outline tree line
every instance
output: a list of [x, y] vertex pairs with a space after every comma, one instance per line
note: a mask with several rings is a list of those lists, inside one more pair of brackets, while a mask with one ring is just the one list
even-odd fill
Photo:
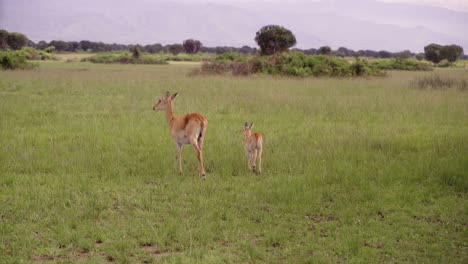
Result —
[[[378, 51], [368, 50], [362, 50], [356, 51], [342, 47], [341, 47], [334, 51], [328, 46], [324, 46], [317, 49], [306, 49], [308, 50], [292, 49], [308, 55], [314, 55], [318, 54], [325, 55], [333, 55], [343, 57], [362, 57], [385, 58], [394, 58], [405, 59], [414, 57], [419, 60], [425, 59], [434, 63], [438, 63], [444, 60], [452, 63], [458, 59], [464, 57], [462, 47], [454, 44], [450, 45], [430, 44], [424, 47], [424, 53], [415, 54], [408, 50], [393, 53], [385, 50]], [[290, 30], [278, 25], [268, 25], [261, 28], [256, 34], [255, 40], [260, 48], [260, 53], [263, 55], [270, 55], [282, 52], [294, 47], [296, 43], [296, 39], [294, 35]]]
[[383, 50], [378, 51], [372, 50], [360, 50], [356, 51], [345, 47], [340, 47], [336, 50], [332, 50], [329, 46], [324, 46], [319, 48], [303, 49], [294, 48], [296, 41], [294, 34], [289, 30], [281, 26], [275, 25], [268, 25], [261, 28], [256, 34], [255, 40], [260, 49], [254, 47], [244, 46], [239, 48], [227, 46], [207, 47], [203, 46], [201, 41], [194, 39], [186, 39], [181, 44], [177, 43], [173, 44], [163, 45], [159, 43], [145, 45], [135, 44], [124, 44], [96, 42], [87, 40], [77, 41], [71, 41], [53, 40], [49, 42], [42, 40], [36, 43], [30, 40], [23, 34], [0, 29], [0, 49], [9, 49], [18, 50], [26, 46], [49, 52], [57, 51], [62, 52], [75, 52], [79, 51], [94, 52], [125, 51], [131, 51], [138, 50], [139, 52], [156, 53], [171, 53], [176, 55], [182, 52], [193, 54], [200, 52], [219, 54], [223, 54], [229, 52], [247, 54], [254, 54], [259, 53], [263, 55], [267, 55], [272, 54], [290, 49], [294, 51], [301, 52], [307, 55], [331, 55], [343, 57], [397, 58], [405, 59], [408, 58], [415, 58], [419, 60], [426, 59], [435, 63], [445, 60], [452, 62], [461, 57], [468, 58], [467, 56], [463, 56], [463, 49], [457, 45], [449, 45], [445, 46], [436, 44], [430, 44], [424, 48], [425, 53], [414, 53], [408, 50], [397, 52], [391, 52]]

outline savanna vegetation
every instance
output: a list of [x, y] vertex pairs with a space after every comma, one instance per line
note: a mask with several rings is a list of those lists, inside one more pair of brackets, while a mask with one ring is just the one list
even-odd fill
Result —
[[191, 54], [181, 53], [175, 55], [171, 54], [162, 53], [158, 54], [141, 53], [137, 56], [129, 52], [105, 52], [103, 53], [98, 53], [91, 56], [87, 56], [81, 59], [81, 61], [86, 62], [88, 61], [94, 63], [104, 63], [108, 64], [112, 63], [129, 64], [167, 64], [168, 61], [200, 61], [209, 60], [214, 57], [213, 55], [204, 53]]
[[[188, 39], [180, 44], [124, 45], [86, 41], [74, 42], [57, 41], [33, 43], [15, 33], [0, 32], [0, 93], [0, 263], [221, 263], [467, 263], [468, 189], [468, 74], [458, 48], [433, 46], [423, 55], [409, 52], [355, 51], [341, 47], [335, 51], [327, 46], [306, 50], [293, 49], [296, 39], [289, 29], [269, 25], [256, 33], [260, 52], [247, 46], [240, 48], [223, 47], [207, 48], [197, 39]], [[168, 91], [180, 93], [174, 101], [175, 115], [198, 112], [208, 119], [204, 148], [204, 165], [208, 179], [202, 182], [197, 176], [197, 161], [190, 146], [182, 152], [183, 174], [179, 175], [175, 159], [175, 147], [169, 135], [164, 113], [151, 111], [151, 105]], [[263, 134], [262, 177], [250, 173], [244, 156], [243, 131], [245, 122], [255, 122], [254, 132]], [[435, 63], [422, 60], [431, 52], [445, 57]], [[360, 54], [374, 55], [378, 59], [358, 58]], [[194, 61], [203, 63], [176, 63], [172, 61]]]
[[216, 74], [231, 73], [235, 75], [265, 74], [287, 76], [307, 77], [310, 76], [321, 77], [325, 76], [330, 77], [374, 76], [381, 76], [385, 74], [366, 60], [357, 59], [351, 63], [342, 58], [333, 56], [319, 55], [310, 56], [297, 52], [295, 53], [284, 53], [277, 55], [248, 57], [232, 54], [226, 54], [218, 56], [215, 60], [204, 63], [199, 71], [195, 71], [195, 73], [208, 74]]
[[[0, 71], [0, 211], [0, 263], [65, 263], [69, 262], [164, 263], [389, 263], [463, 263], [467, 262], [468, 114], [467, 71], [462, 69], [436, 69], [431, 72], [389, 71], [385, 78], [274, 78], [262, 75], [244, 77], [191, 75], [198, 65], [118, 65], [83, 62], [41, 61], [34, 71]], [[175, 160], [175, 148], [169, 136], [164, 114], [150, 111], [155, 100], [168, 90], [180, 93], [174, 104], [175, 114], [199, 112], [208, 119], [204, 153], [207, 181], [200, 181], [196, 175], [197, 162], [192, 149], [186, 148], [182, 153], [184, 174], [179, 176]], [[243, 126], [246, 121], [255, 123], [254, 131], [264, 134], [263, 159], [263, 177], [249, 173], [243, 151]]]

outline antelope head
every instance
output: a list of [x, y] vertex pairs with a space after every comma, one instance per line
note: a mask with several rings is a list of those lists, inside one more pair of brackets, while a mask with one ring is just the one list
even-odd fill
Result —
[[166, 91], [166, 96], [160, 99], [159, 99], [157, 103], [153, 105], [153, 110], [158, 111], [165, 111], [170, 103], [172, 102], [172, 100], [176, 98], [178, 94], [178, 93], [171, 95], [169, 91], [167, 93]]
[[253, 121], [250, 125], [248, 124], [250, 123], [246, 122], [245, 121], [244, 128], [243, 132], [244, 136], [249, 137], [251, 135], [253, 126], [254, 126], [254, 125]]

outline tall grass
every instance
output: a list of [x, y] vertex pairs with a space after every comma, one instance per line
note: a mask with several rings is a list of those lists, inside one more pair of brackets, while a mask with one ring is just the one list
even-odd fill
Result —
[[[188, 76], [194, 65], [113, 65], [78, 63], [44, 62], [38, 70], [25, 72], [0, 72], [0, 262], [119, 262], [218, 263], [222, 262], [285, 263], [389, 262], [464, 263], [468, 258], [466, 247], [468, 172], [468, 93], [458, 90], [411, 89], [410, 81], [427, 73], [393, 72], [386, 78], [352, 79], [297, 79], [264, 77]], [[208, 120], [204, 154], [208, 180], [200, 181], [196, 175], [196, 159], [192, 149], [186, 146], [182, 153], [184, 174], [179, 176], [175, 164], [175, 152], [163, 114], [150, 111], [154, 100], [167, 90], [180, 92], [174, 103], [174, 113], [201, 112]], [[245, 121], [255, 121], [255, 130], [264, 134], [263, 177], [249, 174], [243, 153], [242, 130]], [[443, 71], [452, 79], [466, 80], [466, 71]]]

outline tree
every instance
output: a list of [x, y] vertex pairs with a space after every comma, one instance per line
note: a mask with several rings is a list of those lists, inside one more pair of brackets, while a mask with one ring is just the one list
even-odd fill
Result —
[[68, 42], [63, 41], [59, 40], [54, 40], [49, 43], [49, 46], [54, 46], [57, 51], [68, 51], [70, 46]]
[[184, 50], [183, 46], [179, 44], [171, 44], [173, 45], [168, 45], [166, 46], [168, 51], [174, 55], [177, 55], [178, 54]]
[[80, 46], [83, 51], [88, 51], [92, 50], [92, 43], [90, 41], [86, 40], [82, 40], [81, 42], [80, 40]]
[[240, 48], [239, 51], [240, 53], [247, 54], [253, 54], [255, 52], [254, 49], [248, 46], [244, 46]]
[[328, 46], [322, 46], [324, 47], [320, 47], [319, 50], [319, 54], [326, 55], [330, 55], [331, 53], [331, 48]]
[[420, 53], [416, 54], [415, 58], [420, 61], [424, 59], [424, 53]]
[[393, 57], [401, 59], [407, 59], [413, 56], [414, 54], [410, 52], [412, 51], [406, 50], [403, 51], [397, 52], [393, 54]]
[[255, 40], [260, 48], [261, 54], [264, 55], [271, 55], [279, 52], [283, 52], [292, 47], [296, 44], [296, 39], [293, 33], [289, 30], [281, 26], [275, 25], [268, 25], [261, 28], [256, 34]]
[[378, 52], [378, 57], [381, 58], [391, 58], [393, 57], [392, 53], [384, 50], [382, 50]]
[[446, 45], [448, 46], [443, 46], [441, 50], [440, 49], [440, 54], [443, 59], [447, 59], [450, 62], [455, 62], [462, 54], [463, 56], [463, 49], [461, 46], [455, 45]]
[[37, 49], [43, 50], [48, 47], [48, 45], [46, 41], [42, 40], [38, 42], [36, 46], [37, 46]]
[[233, 52], [233, 49], [229, 47], [223, 47], [219, 46], [215, 48], [215, 53], [217, 54], [221, 54]]
[[182, 45], [186, 53], [191, 54], [196, 54], [200, 49], [202, 45], [202, 44], [200, 41], [192, 39], [188, 39], [184, 41]]
[[427, 46], [424, 47], [425, 54], [425, 58], [428, 60], [433, 62], [434, 63], [438, 63], [444, 58], [441, 56], [441, 52], [442, 46], [437, 44], [432, 43]]
[[8, 47], [7, 40], [8, 35], [9, 35], [8, 31], [4, 30], [0, 30], [0, 50], [5, 49], [9, 48]]
[[354, 55], [354, 51], [346, 48], [347, 47], [339, 47], [336, 52], [338, 56], [345, 57], [349, 56], [353, 56]]
[[308, 49], [303, 51], [305, 53], [303, 54], [310, 55], [316, 55], [318, 53], [317, 49], [311, 48], [312, 49]]
[[28, 40], [26, 36], [20, 33], [13, 32], [15, 33], [9, 33], [6, 40], [9, 47], [14, 50], [19, 50], [27, 44]]
[[141, 55], [141, 49], [139, 45], [138, 45], [131, 47], [130, 50], [132, 54], [132, 57], [135, 59], [139, 59]]
[[149, 53], [158, 53], [164, 49], [162, 45], [160, 44], [151, 44], [153, 45], [148, 45], [144, 46], [144, 49]]

